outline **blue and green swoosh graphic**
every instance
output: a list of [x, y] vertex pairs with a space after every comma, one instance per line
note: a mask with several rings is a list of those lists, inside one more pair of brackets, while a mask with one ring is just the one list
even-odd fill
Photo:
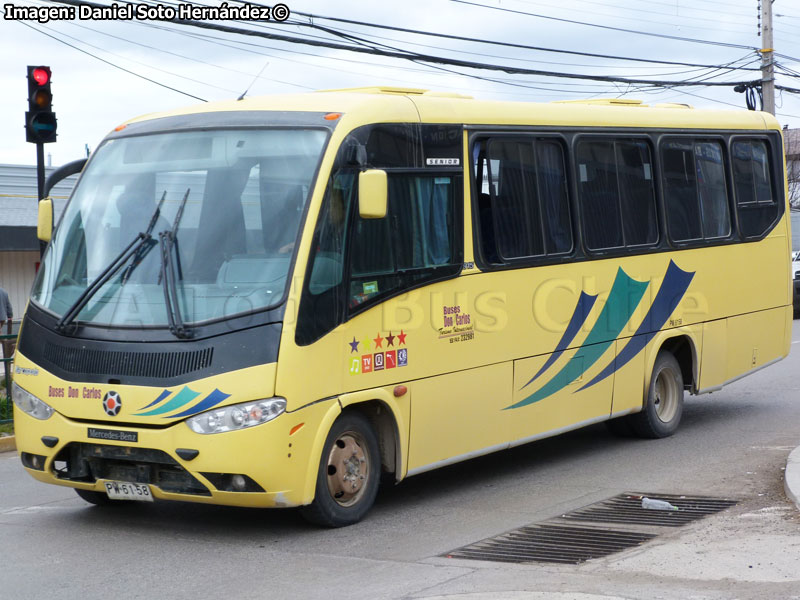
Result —
[[173, 396], [173, 392], [165, 389], [153, 402], [141, 408], [134, 416], [162, 416], [166, 419], [187, 417], [209, 409], [231, 396], [216, 389], [203, 399], [187, 408], [185, 408], [202, 394], [185, 386]]
[[[579, 378], [595, 364], [616, 339], [635, 311], [650, 283], [633, 280], [619, 267], [607, 300], [597, 320], [580, 347], [567, 363], [541, 387], [536, 391], [507, 409], [519, 408], [542, 400], [561, 390]], [[671, 260], [664, 278], [647, 313], [636, 331], [617, 356], [610, 361], [594, 378], [577, 391], [581, 391], [602, 381], [626, 364], [645, 348], [675, 309], [687, 290], [695, 273], [683, 271]], [[583, 325], [597, 298], [582, 292], [572, 316], [560, 341], [543, 366], [521, 389], [525, 388], [546, 372], [564, 352]]]

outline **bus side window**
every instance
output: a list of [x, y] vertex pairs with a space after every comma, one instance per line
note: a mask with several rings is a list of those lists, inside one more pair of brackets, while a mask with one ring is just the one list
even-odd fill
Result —
[[673, 241], [685, 241], [725, 237], [730, 234], [730, 218], [721, 144], [715, 141], [673, 140], [662, 144], [662, 161], [664, 173], [664, 196], [669, 236]]
[[698, 177], [698, 192], [700, 199], [704, 237], [708, 239], [713, 238], [727, 237], [731, 231], [729, 207], [722, 148], [718, 142], [698, 142], [694, 145], [696, 170]]
[[586, 247], [591, 250], [597, 250], [622, 247], [624, 243], [619, 202], [619, 194], [614, 147], [613, 141], [582, 141], [577, 144], [578, 183], [583, 227]]
[[691, 141], [675, 141], [666, 143], [662, 146], [662, 162], [664, 174], [664, 198], [666, 210], [669, 237], [673, 240], [678, 242], [698, 239], [702, 238], [701, 216], [697, 191], [697, 177]]
[[355, 214], [352, 239], [349, 251], [350, 271], [349, 308], [352, 314], [377, 301], [425, 282], [456, 274], [460, 269], [462, 259], [460, 223], [456, 216], [456, 199], [460, 190], [460, 178], [449, 175], [426, 175], [406, 174], [390, 174], [388, 182], [389, 193], [387, 215], [382, 219], [362, 219]]
[[658, 233], [651, 153], [647, 141], [634, 139], [600, 139], [580, 141], [577, 146], [576, 157], [578, 169], [578, 183], [586, 247], [591, 250], [601, 250], [622, 247], [632, 247], [657, 244]]
[[354, 192], [355, 174], [351, 172], [332, 179], [323, 209], [318, 222], [314, 240], [315, 246], [309, 284], [309, 290], [312, 295], [319, 295], [341, 284], [343, 278], [346, 236], [347, 231], [346, 224]]
[[[519, 259], [568, 253], [573, 247], [563, 146], [560, 141], [532, 137], [496, 138], [475, 145], [479, 147], [475, 173], [481, 180], [480, 192], [476, 194], [480, 242], [483, 257], [490, 263], [497, 264]], [[482, 149], [486, 145], [485, 157]]]
[[343, 168], [331, 177], [315, 229], [306, 277], [306, 281], [299, 308], [295, 340], [300, 345], [309, 345], [332, 330], [343, 321], [345, 305], [343, 295], [344, 265], [348, 232], [347, 224], [355, 194], [354, 187], [357, 180], [357, 171]]
[[771, 166], [766, 142], [762, 140], [739, 140], [732, 143], [733, 171], [733, 178], [740, 229], [744, 236], [750, 238], [763, 236], [780, 215], [780, 207], [772, 186]]

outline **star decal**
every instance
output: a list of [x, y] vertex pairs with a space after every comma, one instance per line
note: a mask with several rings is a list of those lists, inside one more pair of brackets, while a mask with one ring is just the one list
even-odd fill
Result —
[[371, 340], [367, 335], [361, 342], [363, 346], [363, 351], [369, 351], [370, 349], [370, 344]]
[[382, 343], [385, 338], [381, 338], [380, 333], [378, 333], [376, 338], [372, 339], [374, 340], [376, 349], [382, 347]]
[[357, 341], [355, 337], [354, 337], [352, 342], [348, 342], [351, 348], [351, 353], [357, 352], [358, 350], [359, 341]]
[[401, 330], [400, 334], [397, 335], [398, 343], [399, 344], [405, 345], [405, 339], [407, 334], [404, 333], [402, 329]]
[[387, 345], [390, 346], [394, 346], [394, 339], [397, 338], [390, 333], [386, 338], [387, 340]]

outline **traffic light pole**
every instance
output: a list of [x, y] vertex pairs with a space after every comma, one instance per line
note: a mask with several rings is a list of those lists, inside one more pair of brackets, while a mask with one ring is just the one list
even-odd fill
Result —
[[44, 198], [45, 176], [44, 151], [44, 143], [36, 143], [37, 155], [37, 186], [38, 192], [37, 196], [39, 201]]
[[[38, 202], [39, 202], [45, 197], [45, 174], [44, 151], [44, 143], [36, 143], [37, 153], [37, 186], [38, 194], [37, 192]], [[47, 243], [39, 240], [39, 251], [40, 259], [43, 257]]]

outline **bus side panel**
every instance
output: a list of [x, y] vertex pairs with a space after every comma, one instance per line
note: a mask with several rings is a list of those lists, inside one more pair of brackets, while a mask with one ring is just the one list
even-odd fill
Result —
[[[644, 399], [645, 363], [645, 354], [641, 351], [626, 364], [618, 368], [614, 375], [613, 398], [611, 413], [615, 415], [637, 412], [642, 408]], [[616, 351], [617, 357], [628, 342], [643, 336], [634, 336], [633, 338], [616, 340]]]
[[[773, 309], [727, 318], [727, 364], [726, 381], [729, 381], [785, 356], [786, 352], [783, 333], [785, 329], [787, 307], [782, 307]], [[775, 335], [780, 331], [782, 335]]]
[[510, 383], [512, 379], [512, 362], [501, 363], [426, 379], [414, 383], [414, 396], [412, 400], [410, 448], [408, 462], [410, 471], [473, 453], [499, 445], [507, 445], [517, 417], [512, 411], [502, 411], [510, 402]]
[[[575, 424], [585, 423], [610, 415], [614, 376], [610, 376], [595, 384], [590, 383], [600, 370], [597, 366], [587, 371], [587, 356], [592, 354], [595, 346], [581, 346], [573, 352], [567, 352], [551, 366], [553, 375], [547, 375], [550, 371], [543, 373], [541, 377], [530, 383], [531, 378], [537, 373], [549, 355], [515, 361], [514, 402], [509, 411], [516, 413], [514, 439], [522, 439], [562, 429]], [[597, 363], [604, 366], [614, 357], [614, 343]]]
[[703, 346], [699, 368], [699, 375], [698, 390], [703, 391], [709, 391], [721, 387], [727, 379], [727, 353], [719, 351], [728, 347], [727, 328], [729, 319], [720, 319], [714, 321], [703, 323]]

